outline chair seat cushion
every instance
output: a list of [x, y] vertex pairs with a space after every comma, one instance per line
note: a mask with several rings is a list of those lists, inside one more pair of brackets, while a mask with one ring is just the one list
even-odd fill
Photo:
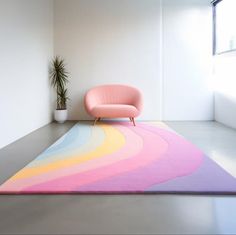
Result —
[[137, 109], [133, 105], [119, 104], [101, 104], [103, 105], [98, 105], [93, 108], [92, 111], [93, 116], [98, 117], [113, 118], [130, 117], [134, 117], [138, 116], [139, 113]]

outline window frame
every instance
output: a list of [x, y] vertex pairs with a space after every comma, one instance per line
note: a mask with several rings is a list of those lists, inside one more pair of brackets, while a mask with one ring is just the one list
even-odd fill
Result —
[[213, 55], [215, 55], [223, 53], [224, 52], [218, 53], [217, 53], [216, 49], [217, 41], [216, 26], [217, 28], [216, 21], [216, 8], [217, 4], [223, 1], [224, 0], [214, 0], [211, 2], [212, 6], [213, 20]]
[[218, 55], [231, 52], [236, 51], [236, 48], [233, 48], [233, 49], [218, 51], [217, 53], [217, 13], [216, 8], [219, 3], [225, 1], [223, 0], [213, 0], [211, 1], [212, 7], [213, 23], [213, 28], [212, 26], [213, 30], [212, 32], [213, 42], [213, 48], [212, 46], [213, 55]]

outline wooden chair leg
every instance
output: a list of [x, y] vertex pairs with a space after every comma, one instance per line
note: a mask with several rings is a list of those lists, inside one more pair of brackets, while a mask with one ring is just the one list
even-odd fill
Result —
[[96, 125], [97, 121], [101, 120], [99, 119], [101, 118], [95, 118], [93, 126], [94, 125]]
[[135, 121], [133, 117], [130, 118], [134, 126], [136, 126]]

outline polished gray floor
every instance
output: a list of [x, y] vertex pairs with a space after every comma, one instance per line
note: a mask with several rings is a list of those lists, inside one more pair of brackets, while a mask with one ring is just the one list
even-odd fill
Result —
[[[115, 196], [103, 195], [98, 196], [92, 195], [61, 195], [7, 196], [2, 195], [0, 198], [0, 234], [236, 234], [236, 197], [232, 196], [197, 196], [165, 195], [113, 195]], [[168, 125], [180, 134], [194, 143], [228, 171], [235, 174], [236, 144], [236, 131], [215, 122], [167, 122]], [[0, 150], [0, 183], [4, 182], [9, 177], [33, 159], [46, 148], [73, 126], [73, 122], [71, 122], [61, 125], [54, 123], [46, 126], [10, 145]]]

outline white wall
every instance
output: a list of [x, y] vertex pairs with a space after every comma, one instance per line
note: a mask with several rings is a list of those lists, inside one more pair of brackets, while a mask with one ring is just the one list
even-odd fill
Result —
[[214, 61], [214, 78], [216, 82], [215, 90], [216, 88], [215, 97], [215, 117], [216, 121], [220, 122], [226, 125], [231, 127], [236, 128], [236, 71], [236, 52], [232, 52], [224, 54], [215, 56]]
[[48, 64], [49, 60], [53, 54], [53, 2], [50, 0], [1, 0], [0, 3], [0, 148], [14, 141], [51, 121], [50, 97], [48, 77]]
[[211, 83], [212, 73], [212, 13], [210, 0], [163, 0], [163, 120], [213, 120], [213, 88]]
[[[97, 0], [55, 0], [55, 35], [54, 39], [55, 45], [55, 54], [62, 56], [66, 59], [71, 76], [71, 81], [69, 87], [71, 98], [70, 119], [88, 119], [83, 106], [83, 96], [88, 89], [96, 85], [107, 83], [127, 83], [138, 87], [143, 92], [145, 103], [145, 109], [140, 119], [147, 120], [209, 120], [213, 119], [213, 90], [210, 83], [212, 68], [211, 60], [212, 56], [212, 43], [211, 8], [209, 0]], [[163, 5], [160, 9], [161, 1]]]
[[67, 62], [71, 77], [69, 86], [71, 101], [69, 119], [89, 119], [85, 111], [83, 105], [83, 97], [86, 91], [92, 87], [100, 84], [119, 83], [126, 83], [137, 87], [143, 92], [144, 98], [144, 110], [141, 118], [147, 120], [154, 119], [152, 120], [160, 119], [160, 111], [161, 105], [160, 94], [160, 74], [161, 70], [160, 59], [161, 55], [160, 38], [161, 33], [160, 20], [160, 0], [56, 0], [55, 3], [55, 33], [54, 37], [55, 47], [55, 54], [63, 56]]

